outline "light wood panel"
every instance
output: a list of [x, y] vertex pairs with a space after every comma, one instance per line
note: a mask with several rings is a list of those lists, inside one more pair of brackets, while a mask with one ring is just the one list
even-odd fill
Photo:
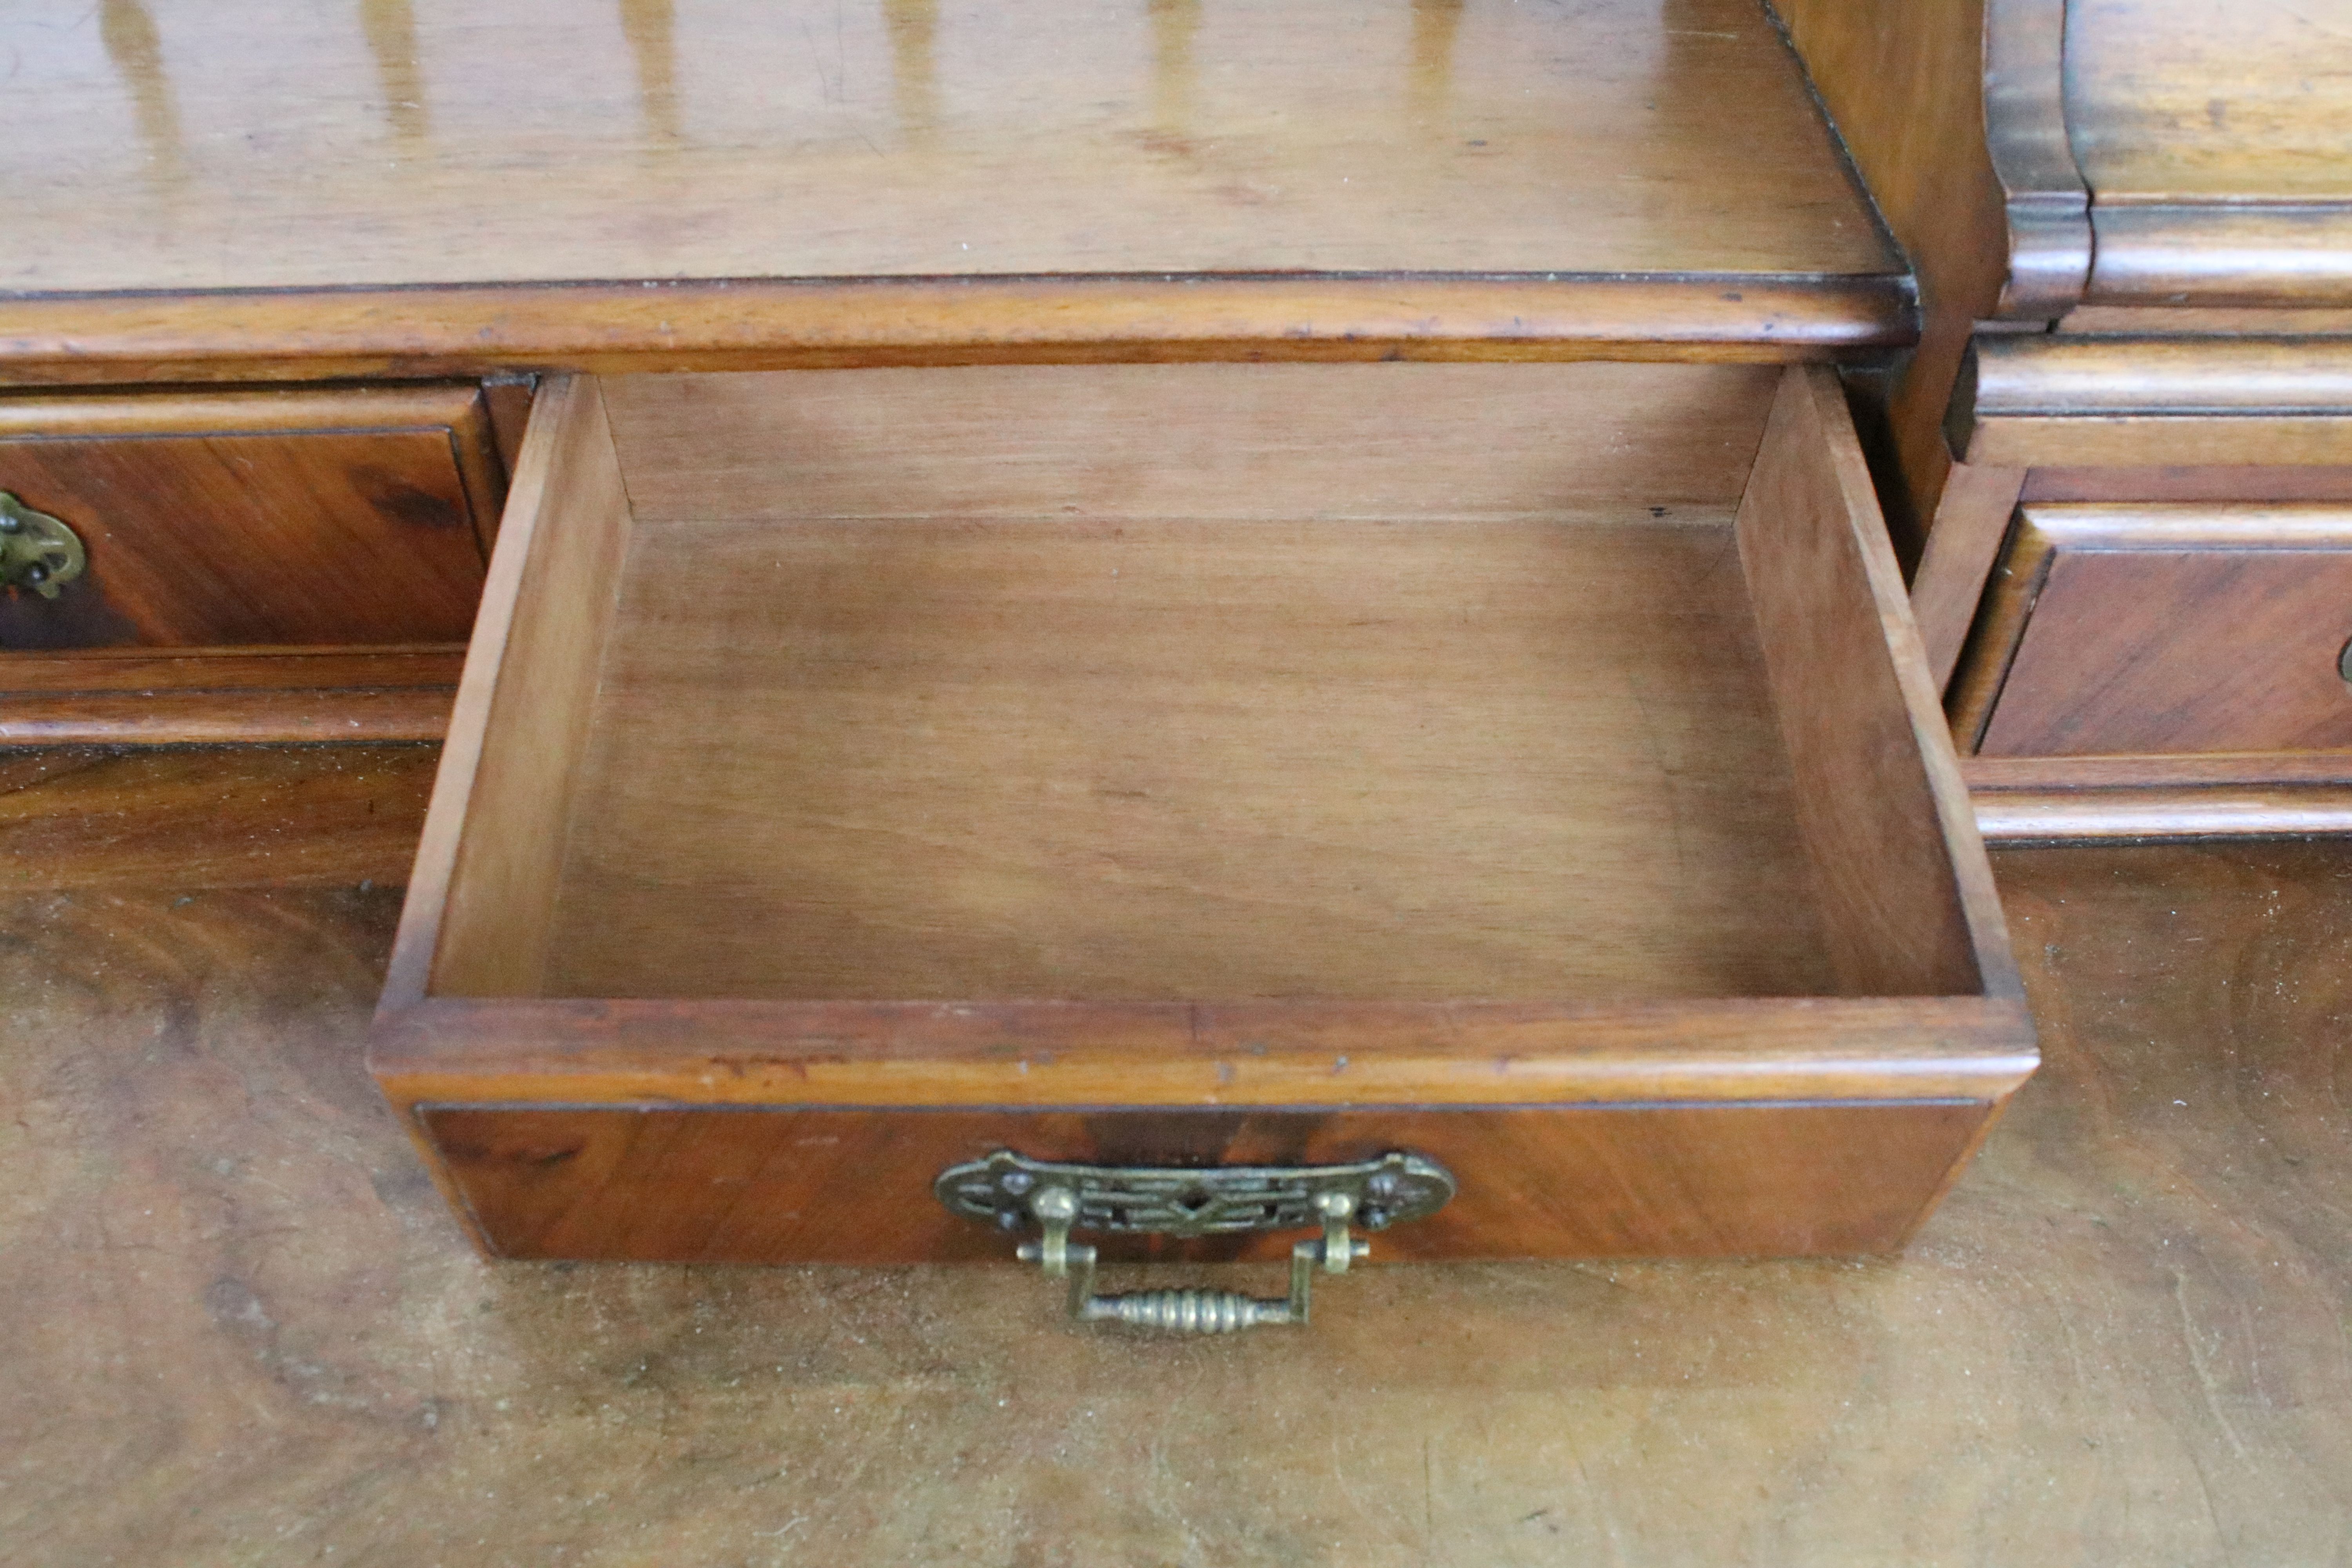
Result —
[[495, 286], [89, 298], [0, 298], [0, 384], [516, 373], [563, 367], [605, 374], [987, 363], [1627, 359], [1772, 362], [1874, 354], [1910, 342], [1917, 332], [1908, 279], [1895, 274], [1819, 280], [1586, 277], [1467, 278], [1382, 274], [1244, 279], [1207, 275], [1143, 278], [666, 282], [657, 287], [587, 283], [554, 288]]
[[605, 384], [614, 435], [637, 519], [645, 523], [895, 518], [1034, 520], [1040, 517], [1245, 520], [1530, 518], [1573, 512], [1648, 519], [1650, 507], [1727, 509], [1739, 499], [1779, 373], [1770, 367], [1579, 363], [1564, 365], [1205, 365], [1024, 367], [615, 378]]
[[[939, 1172], [1000, 1149], [1083, 1163], [1308, 1164], [1372, 1159], [1402, 1146], [1445, 1164], [1461, 1189], [1437, 1215], [1372, 1236], [1374, 1253], [1386, 1262], [1490, 1257], [1774, 1256], [1882, 1252], [1899, 1247], [1991, 1116], [1983, 1104], [1961, 1102], [1895, 1106], [1696, 1107], [1398, 1114], [1372, 1112], [1172, 1113], [1125, 1118], [977, 1111], [916, 1114], [777, 1110], [721, 1116], [664, 1110], [422, 1109], [415, 1115], [467, 1197], [467, 1214], [496, 1257], [711, 1263], [820, 1261], [866, 1265], [1007, 1258], [1013, 1239], [945, 1210], [929, 1190]], [[1108, 1236], [1094, 1237], [1107, 1258], [1286, 1258], [1296, 1232], [1181, 1245]]]
[[594, 679], [595, 657], [612, 612], [614, 584], [628, 539], [629, 517], [599, 388], [592, 378], [551, 381], [537, 398], [458, 694], [444, 762], [411, 884], [416, 890], [386, 989], [388, 1003], [422, 994], [428, 973], [455, 994], [472, 987], [530, 988], [538, 980], [565, 816]]
[[1807, 994], [1830, 984], [1806, 904], [1787, 775], [1726, 518], [1652, 521], [1637, 516], [1511, 521], [937, 520], [638, 524], [575, 803], [547, 984], [557, 995], [804, 998], [1569, 997]]
[[[1783, 776], [1725, 522], [1756, 446], [1771, 371], [1583, 364], [1559, 367], [1120, 367], [675, 378], [615, 384], [610, 401], [638, 528], [572, 828], [550, 983], [569, 994], [852, 997], [1534, 996], [1809, 991], [1825, 984], [1804, 917], [1762, 919], [1763, 890], [1796, 874]], [[1650, 863], [1659, 837], [1679, 846], [1664, 880]]]
[[1939, 501], [1936, 522], [1912, 584], [1911, 600], [1932, 679], [1939, 691], [1949, 682], [2028, 479], [2028, 470], [1956, 463]]
[[1807, 848], [1831, 963], [1846, 994], [1929, 994], [1975, 991], [2016, 994], [2000, 913], [1902, 586], [1834, 374], [1794, 368], [1785, 374], [1737, 523], [1740, 554], [1755, 599], [1762, 649], [1796, 781], [1795, 807]]
[[499, 4], [407, 10], [405, 26], [373, 35], [332, 13], [263, 16], [146, 0], [153, 47], [126, 51], [88, 7], [37, 0], [9, 10], [20, 132], [0, 161], [14, 220], [0, 245], [0, 288], [15, 292], [238, 289], [499, 281], [1339, 271], [1822, 275], [1897, 271], [1782, 46], [1759, 8], [1742, 0], [1608, 0], [1570, 9], [1375, 5], [1347, 14], [1261, 0], [1152, 14], [1063, 0], [1013, 9], [967, 0], [900, 12], [880, 4], [644, 9], [617, 29], [609, 13]]

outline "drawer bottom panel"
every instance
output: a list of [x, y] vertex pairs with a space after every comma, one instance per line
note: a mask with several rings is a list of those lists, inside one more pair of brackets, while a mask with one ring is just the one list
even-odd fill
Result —
[[[1084, 1111], [418, 1106], [415, 1131], [488, 1250], [511, 1258], [697, 1262], [881, 1264], [1011, 1258], [1012, 1240], [945, 1211], [930, 1190], [940, 1171], [1003, 1148], [1048, 1161], [1181, 1166], [1346, 1163], [1400, 1149], [1439, 1160], [1461, 1183], [1458, 1196], [1436, 1215], [1382, 1234], [1372, 1256], [1387, 1259], [1854, 1254], [1899, 1248], [1981, 1137], [2000, 1107], [1978, 1100], [1937, 1101], [1610, 1106], [1464, 1110]], [[1294, 1235], [1153, 1246], [1104, 1237], [1106, 1257], [1271, 1258], [1286, 1255]]]

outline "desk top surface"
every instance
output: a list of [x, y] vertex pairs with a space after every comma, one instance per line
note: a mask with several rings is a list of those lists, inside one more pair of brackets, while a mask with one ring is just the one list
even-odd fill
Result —
[[1903, 271], [1845, 168], [1793, 59], [1753, 0], [1383, 0], [1341, 7], [1286, 0], [795, 0], [767, 5], [698, 0], [368, 0], [267, 8], [199, 0], [14, 0], [0, 26], [11, 131], [0, 142], [0, 295], [667, 279], [1276, 274], [1884, 275]]

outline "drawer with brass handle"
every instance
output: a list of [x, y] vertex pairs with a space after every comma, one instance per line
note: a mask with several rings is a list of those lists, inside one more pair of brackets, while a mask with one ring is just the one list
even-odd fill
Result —
[[481, 386], [468, 382], [337, 387], [0, 395], [0, 742], [437, 737], [446, 720], [455, 649], [470, 628], [507, 481]]
[[[794, 371], [557, 379], [534, 408], [370, 1049], [373, 1071], [480, 1244], [509, 1258], [873, 1262], [1011, 1257], [1025, 1237], [1084, 1317], [1208, 1329], [1303, 1315], [1307, 1275], [1346, 1267], [1361, 1229], [1404, 1212], [1371, 1183], [1444, 1171], [1448, 1196], [1378, 1234], [1373, 1258], [1856, 1252], [1899, 1247], [2034, 1062], [2032, 1036], [1981, 849], [1835, 375], [1822, 367], [1588, 362], [1519, 364], [1092, 365]], [[1102, 1259], [1291, 1259], [1293, 1297], [1098, 1298], [1086, 1273]]]

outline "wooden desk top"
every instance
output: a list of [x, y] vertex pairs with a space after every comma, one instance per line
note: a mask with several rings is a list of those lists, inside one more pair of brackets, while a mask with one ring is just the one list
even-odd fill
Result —
[[[391, 348], [456, 363], [592, 363], [624, 317], [632, 351], [710, 358], [876, 331], [875, 312], [961, 314], [897, 338], [972, 343], [1075, 309], [1065, 337], [1241, 341], [1686, 339], [1767, 345], [1773, 358], [1909, 336], [1908, 280], [1811, 100], [1796, 62], [1752, 0], [1591, 0], [1571, 7], [1503, 0], [1389, 0], [1340, 9], [1288, 0], [855, 0], [705, 6], [371, 0], [261, 12], [190, 0], [17, 0], [0, 22], [12, 132], [0, 142], [0, 357], [11, 380], [74, 378], [99, 361], [278, 351], [315, 360]], [[1152, 319], [1097, 320], [1102, 301], [1158, 284]], [[841, 305], [844, 280], [881, 279], [914, 286]], [[194, 316], [156, 300], [235, 290]], [[609, 285], [673, 285], [652, 308]]]

